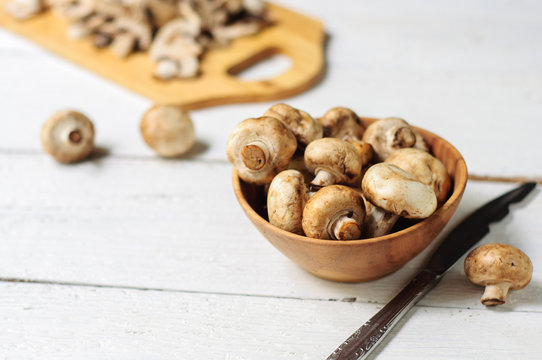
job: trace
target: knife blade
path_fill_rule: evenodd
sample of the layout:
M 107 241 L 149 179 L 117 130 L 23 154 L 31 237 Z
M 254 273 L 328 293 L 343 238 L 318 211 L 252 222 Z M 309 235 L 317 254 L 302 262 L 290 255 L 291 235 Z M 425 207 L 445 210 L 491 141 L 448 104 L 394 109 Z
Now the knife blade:
M 489 232 L 489 224 L 502 220 L 509 212 L 509 205 L 523 200 L 537 185 L 533 182 L 528 182 L 492 200 L 476 210 L 467 217 L 448 234 L 431 257 L 425 268 L 412 279 L 393 299 L 349 337 L 329 356 L 326 360 L 358 360 L 365 359 L 408 311 L 428 292 L 438 283 L 444 274 L 460 257 Z

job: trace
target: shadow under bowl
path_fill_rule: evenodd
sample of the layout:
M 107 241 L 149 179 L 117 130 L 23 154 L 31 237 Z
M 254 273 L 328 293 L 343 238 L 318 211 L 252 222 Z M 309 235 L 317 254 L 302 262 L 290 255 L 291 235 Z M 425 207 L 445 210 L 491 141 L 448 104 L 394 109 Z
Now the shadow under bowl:
M 263 236 L 282 253 L 307 271 L 321 278 L 343 282 L 362 282 L 380 278 L 397 270 L 426 248 L 439 234 L 455 212 L 463 195 L 468 177 L 466 163 L 458 150 L 444 139 L 424 129 L 416 128 L 422 135 L 430 147 L 432 154 L 443 163 L 452 180 L 452 190 L 446 202 L 431 216 L 406 228 L 384 236 L 366 239 L 347 241 L 325 240 L 316 239 L 288 232 L 271 225 L 267 220 L 265 191 L 263 186 L 256 186 L 240 180 L 234 168 L 233 175 L 233 186 L 235 194 L 244 212 Z M 367 126 L 376 120 L 372 118 L 362 118 L 363 125 Z

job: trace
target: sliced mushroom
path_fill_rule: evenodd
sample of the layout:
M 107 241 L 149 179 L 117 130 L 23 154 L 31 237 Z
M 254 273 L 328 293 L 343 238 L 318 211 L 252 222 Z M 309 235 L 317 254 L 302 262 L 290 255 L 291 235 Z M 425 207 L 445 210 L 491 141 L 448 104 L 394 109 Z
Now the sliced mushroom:
M 11 0 L 5 4 L 4 8 L 8 14 L 17 20 L 23 20 L 28 19 L 34 16 L 43 11 L 44 7 L 42 0 Z
M 305 206 L 303 213 L 302 226 L 306 236 L 318 239 L 349 240 L 360 239 L 362 232 L 362 226 L 365 215 L 365 209 L 362 197 L 360 193 L 346 186 L 340 185 L 331 185 L 319 190 L 310 198 Z
M 155 105 L 143 115 L 140 125 L 142 135 L 146 143 L 160 155 L 166 157 L 175 157 L 180 156 L 188 152 L 193 146 L 196 139 L 194 126 L 189 116 L 181 107 L 172 105 Z
M 305 151 L 305 164 L 308 170 L 316 175 L 310 185 L 315 189 L 334 184 L 353 184 L 360 179 L 362 166 L 360 158 L 355 147 L 351 144 L 343 140 L 335 138 L 323 138 L 312 141 L 307 147 Z
M 305 183 L 303 174 L 296 170 L 284 170 L 275 176 L 269 186 L 267 198 L 267 206 L 269 221 L 271 224 L 287 231 L 298 234 L 303 234 L 302 221 L 303 210 L 309 197 L 308 188 Z
M 438 205 L 443 204 L 446 200 L 451 187 L 451 180 L 446 169 L 440 160 L 425 151 L 414 148 L 404 148 L 394 151 L 386 160 L 385 162 L 393 164 L 413 175 L 422 182 L 432 187 L 437 197 Z
M 136 21 L 127 17 L 119 17 L 115 19 L 114 24 L 116 28 L 116 33 L 129 33 L 133 37 L 134 41 L 137 45 L 138 50 L 147 50 L 151 46 L 152 38 L 152 30 L 149 24 L 140 21 Z
M 485 286 L 485 290 L 480 302 L 487 306 L 501 305 L 505 303 L 509 289 L 521 289 L 527 286 L 530 282 L 533 270 L 533 266 L 528 256 L 520 250 L 512 246 L 504 244 L 486 244 L 476 248 L 467 255 L 464 264 L 464 269 L 467 276 L 471 282 L 477 285 Z
M 240 178 L 247 182 L 262 185 L 270 183 L 275 175 L 286 169 L 297 148 L 297 142 L 295 137 L 289 129 L 280 121 L 271 117 L 262 117 L 258 118 L 250 118 L 243 121 L 236 126 L 230 136 L 227 143 L 226 150 L 229 161 L 234 165 L 238 172 Z
M 309 114 L 301 110 L 296 109 L 284 103 L 280 103 L 272 106 L 264 113 L 264 116 L 271 116 L 283 122 L 296 137 L 299 146 L 305 147 L 314 140 L 322 138 L 323 134 L 322 128 L 319 123 L 312 118 Z
M 64 163 L 71 163 L 79 161 L 87 157 L 92 151 L 94 147 L 94 137 L 95 133 L 93 124 L 86 116 L 79 112 L 69 110 L 58 112 L 54 114 L 44 123 L 41 133 L 41 139 L 43 148 L 58 161 Z
M 353 110 L 343 107 L 335 107 L 326 112 L 318 121 L 322 125 L 325 138 L 326 137 L 333 137 L 343 139 L 361 139 L 365 129 L 359 117 Z
M 371 209 L 370 216 L 368 220 L 375 223 L 367 226 L 368 229 L 376 229 L 366 233 L 368 237 L 380 236 L 390 232 L 399 217 L 404 217 L 410 219 L 421 219 L 429 217 L 436 210 L 437 204 L 436 195 L 431 187 L 419 181 L 412 175 L 392 164 L 386 163 L 379 163 L 370 167 L 364 175 L 361 185 L 364 197 L 374 205 L 377 209 Z
M 403 119 L 397 118 L 386 118 L 375 121 L 367 127 L 363 135 L 362 140 L 371 144 L 375 152 L 376 161 L 384 161 L 394 151 L 401 148 L 416 148 L 429 152 L 429 148 L 421 135 Z
M 203 50 L 202 46 L 196 42 L 195 38 L 200 31 L 199 24 L 193 23 L 183 19 L 174 19 L 161 28 L 156 36 L 149 53 L 151 58 L 158 62 L 155 74 L 158 78 L 166 80 L 174 76 L 183 78 L 192 77 L 197 74 L 199 67 L 199 62 L 198 57 Z M 173 62 L 177 66 L 170 66 Z M 178 71 L 173 73 L 174 68 Z M 161 64 L 165 61 L 167 65 Z

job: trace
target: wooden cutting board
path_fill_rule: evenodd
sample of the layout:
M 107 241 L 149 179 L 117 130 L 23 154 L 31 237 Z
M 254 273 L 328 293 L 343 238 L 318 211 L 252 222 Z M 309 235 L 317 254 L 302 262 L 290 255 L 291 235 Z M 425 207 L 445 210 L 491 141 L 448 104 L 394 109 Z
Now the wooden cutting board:
M 67 22 L 48 12 L 24 21 L 13 20 L 3 9 L 7 0 L 0 0 L 0 26 L 20 35 L 67 59 L 88 69 L 126 88 L 142 95 L 158 103 L 172 103 L 182 105 L 187 110 L 231 103 L 265 101 L 289 97 L 306 90 L 316 83 L 322 75 L 324 66 L 324 26 L 318 21 L 276 5 L 269 4 L 270 15 L 275 20 L 275 24 L 256 35 L 235 40 L 231 45 L 223 49 L 212 49 L 205 54 L 201 63 L 201 75 L 194 79 L 183 79 L 164 82 L 153 78 L 154 62 L 144 53 L 133 54 L 126 59 L 119 59 L 106 49 L 98 50 L 87 40 L 75 40 L 68 38 L 66 34 Z M 287 71 L 272 78 L 260 81 L 243 81 L 234 76 L 254 64 L 276 54 L 284 54 L 291 59 L 292 65 Z

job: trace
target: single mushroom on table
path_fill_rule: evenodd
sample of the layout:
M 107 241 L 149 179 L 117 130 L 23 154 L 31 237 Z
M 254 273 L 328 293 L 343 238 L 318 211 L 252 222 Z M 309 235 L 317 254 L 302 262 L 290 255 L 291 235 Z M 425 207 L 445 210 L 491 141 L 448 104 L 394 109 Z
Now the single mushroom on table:
M 361 194 L 352 188 L 342 185 L 331 185 L 317 191 L 307 202 L 303 211 L 302 226 L 306 236 L 318 239 L 345 240 L 353 240 L 361 238 L 362 230 L 365 214 L 365 209 L 363 200 Z
M 451 187 L 451 179 L 445 167 L 440 160 L 435 157 L 428 152 L 414 148 L 403 148 L 395 151 L 387 158 L 385 162 L 393 164 L 413 175 L 422 182 L 432 187 L 437 197 L 437 201 L 439 205 L 443 204 L 446 200 Z
M 304 158 L 307 169 L 316 175 L 311 183 L 312 188 L 317 189 L 334 184 L 342 184 L 351 185 L 359 181 L 361 175 L 362 165 L 361 160 L 355 147 L 351 144 L 343 140 L 335 138 L 323 138 L 312 141 L 305 150 Z
M 284 123 L 296 137 L 299 146 L 304 148 L 311 142 L 322 137 L 323 133 L 321 125 L 316 121 L 307 113 L 292 107 L 286 104 L 281 103 L 271 106 L 263 115 L 273 117 Z
M 140 125 L 142 135 L 146 143 L 160 155 L 166 157 L 175 157 L 180 156 L 188 152 L 193 146 L 196 139 L 194 126 L 188 114 L 181 107 L 173 105 L 155 105 L 143 115 Z
M 66 110 L 55 113 L 44 123 L 41 133 L 41 139 L 43 148 L 58 161 L 64 163 L 73 163 L 84 159 L 91 153 L 94 147 L 94 138 L 95 132 L 93 124 L 86 116 L 79 112 L 70 110 Z
M 272 117 L 262 117 L 258 118 L 250 118 L 243 121 L 235 127 L 228 140 L 226 147 L 226 151 L 228 159 L 235 167 L 240 178 L 246 182 L 261 185 L 269 184 L 275 175 L 287 168 L 297 148 L 297 140 L 291 131 L 280 121 Z
M 309 192 L 302 173 L 296 170 L 284 170 L 275 176 L 269 186 L 267 197 L 267 206 L 269 222 L 273 225 L 290 232 L 303 235 L 302 222 L 303 209 L 309 198 Z
M 401 148 L 417 148 L 425 151 L 429 151 L 429 147 L 419 132 L 409 125 L 405 120 L 398 118 L 384 118 L 374 122 L 367 127 L 363 135 L 362 140 L 371 144 L 375 153 L 375 157 L 378 162 L 386 160 L 391 153 Z
M 400 217 L 411 219 L 423 219 L 429 217 L 437 209 L 437 201 L 435 193 L 431 187 L 421 182 L 409 173 L 392 164 L 386 163 L 379 163 L 370 167 L 365 174 L 361 184 L 363 195 L 373 206 L 368 209 L 366 229 L 366 237 L 375 237 L 388 234 Z
M 515 247 L 504 244 L 486 244 L 476 248 L 467 255 L 464 264 L 464 270 L 469 280 L 476 285 L 485 286 L 485 290 L 480 302 L 487 306 L 491 306 L 500 305 L 505 303 L 509 289 L 521 289 L 527 286 L 530 282 L 533 270 L 533 266 L 531 261 L 525 253 Z

